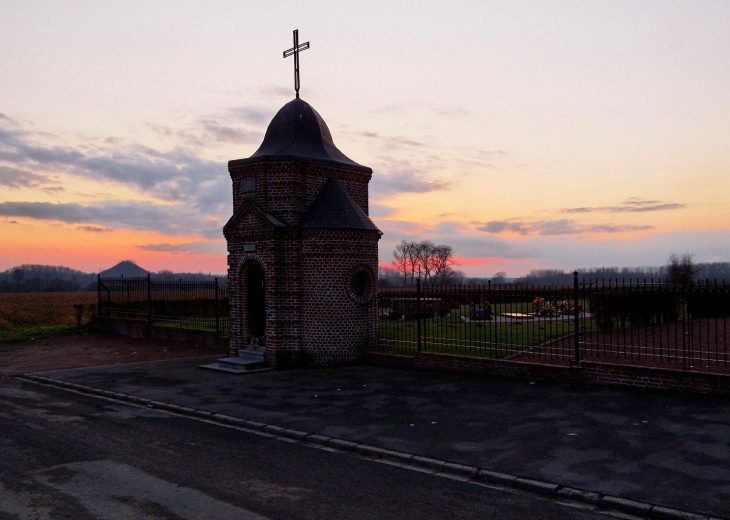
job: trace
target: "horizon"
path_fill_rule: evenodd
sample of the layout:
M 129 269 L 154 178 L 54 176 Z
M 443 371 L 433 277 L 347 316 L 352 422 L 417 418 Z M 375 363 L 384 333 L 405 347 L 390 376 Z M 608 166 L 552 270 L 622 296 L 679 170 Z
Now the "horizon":
M 503 278 L 509 282 L 537 274 L 537 275 L 544 274 L 551 275 L 556 274 L 569 274 L 576 272 L 586 274 L 592 274 L 592 271 L 616 271 L 616 274 L 621 274 L 622 270 L 630 272 L 635 271 L 660 270 L 666 268 L 667 264 L 660 265 L 618 266 L 602 266 L 589 268 L 577 267 L 570 269 L 552 269 L 548 268 L 541 270 L 534 270 L 520 276 L 507 276 Z M 162 269 L 155 271 L 149 270 L 133 260 L 126 259 L 117 262 L 113 265 L 97 271 L 85 271 L 79 270 L 62 265 L 40 264 L 21 264 L 13 266 L 0 272 L 3 273 L 11 271 L 17 268 L 28 267 L 66 268 L 78 271 L 86 275 L 100 274 L 102 272 L 113 269 L 125 263 L 130 263 L 139 268 L 153 274 L 158 274 L 166 272 L 171 272 L 174 274 L 189 274 L 222 277 L 227 277 L 227 272 L 219 273 L 214 272 L 190 271 L 172 271 L 168 269 Z M 381 264 L 378 269 L 389 269 L 397 273 L 397 277 L 403 276 L 395 270 L 392 265 Z M 728 265 L 730 262 L 722 262 L 718 263 L 696 263 L 699 267 L 716 264 Z M 493 276 L 470 276 L 466 275 L 467 278 L 478 279 L 489 279 Z M 545 271 L 541 274 L 537 271 Z M 703 279 L 700 274 L 699 279 Z
M 481 2 L 345 5 L 320 2 L 243 6 L 236 2 L 178 4 L 169 0 L 148 4 L 132 1 L 118 6 L 85 1 L 75 4 L 7 4 L 0 23 L 5 79 L 0 89 L 0 271 L 24 264 L 60 265 L 86 272 L 99 272 L 119 258 L 131 258 L 151 271 L 226 273 L 226 248 L 221 229 L 231 214 L 232 196 L 226 161 L 248 157 L 258 148 L 273 114 L 294 97 L 292 59 L 281 59 L 295 28 L 311 48 L 301 55 L 301 96 L 323 116 L 339 149 L 354 161 L 372 167 L 369 216 L 384 233 L 379 246 L 381 267 L 390 263 L 394 246 L 402 240 L 427 240 L 453 246 L 457 268 L 470 277 L 489 278 L 500 270 L 517 279 L 532 270 L 665 265 L 671 253 L 694 253 L 696 263 L 730 262 L 730 97 L 730 4 L 719 0 L 652 2 Z

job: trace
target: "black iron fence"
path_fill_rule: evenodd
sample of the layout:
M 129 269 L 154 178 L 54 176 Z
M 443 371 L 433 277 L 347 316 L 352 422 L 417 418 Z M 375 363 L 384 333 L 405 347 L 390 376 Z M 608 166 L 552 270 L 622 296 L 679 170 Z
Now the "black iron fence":
M 228 304 L 228 289 L 219 287 L 218 279 L 211 281 L 154 281 L 149 275 L 145 277 L 98 277 L 98 303 L 100 317 L 144 320 L 159 326 L 167 326 L 215 330 L 219 334 L 227 334 L 229 317 Z
M 579 281 L 576 273 L 573 286 L 495 285 L 426 286 L 419 283 L 413 288 L 380 290 L 378 295 L 379 333 L 376 350 L 395 353 L 440 352 L 492 358 L 526 360 L 562 365 L 575 365 L 584 360 L 679 368 L 686 370 L 729 371 L 730 367 L 728 356 L 730 309 L 730 284 L 706 281 L 698 284 L 678 285 L 652 280 L 632 281 Z
M 414 288 L 380 289 L 377 300 L 379 319 L 378 340 L 373 348 L 379 351 L 397 353 L 438 352 L 563 365 L 576 365 L 583 361 L 598 361 L 730 373 L 729 335 L 730 315 L 730 284 L 714 281 L 683 285 L 651 280 L 623 280 L 579 281 L 577 274 L 571 286 L 514 285 L 474 285 L 426 286 L 419 283 Z M 218 281 L 157 281 L 147 278 L 98 278 L 99 311 L 101 316 L 145 320 L 156 325 L 207 329 L 226 334 L 228 330 L 228 290 L 218 286 Z

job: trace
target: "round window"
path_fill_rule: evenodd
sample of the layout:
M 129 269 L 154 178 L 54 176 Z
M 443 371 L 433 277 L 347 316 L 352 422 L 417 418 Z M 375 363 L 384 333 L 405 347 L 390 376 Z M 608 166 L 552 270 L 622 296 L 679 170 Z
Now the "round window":
M 351 282 L 351 290 L 354 296 L 358 298 L 364 297 L 367 293 L 369 280 L 368 273 L 364 271 L 360 271 L 355 273 L 352 277 Z
M 367 266 L 358 266 L 350 270 L 348 279 L 347 294 L 350 299 L 360 304 L 365 304 L 370 302 L 373 298 L 375 294 L 375 281 L 371 271 Z

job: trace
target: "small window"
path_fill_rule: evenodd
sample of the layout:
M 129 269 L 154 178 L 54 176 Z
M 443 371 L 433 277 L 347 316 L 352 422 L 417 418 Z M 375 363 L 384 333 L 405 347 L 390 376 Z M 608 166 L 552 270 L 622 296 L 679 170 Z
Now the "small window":
M 369 281 L 369 277 L 367 271 L 360 271 L 355 273 L 352 277 L 351 282 L 351 290 L 354 296 L 358 298 L 362 298 L 367 294 Z
M 346 278 L 347 282 L 346 291 L 349 298 L 355 302 L 363 305 L 368 303 L 374 298 L 375 292 L 375 279 L 369 267 L 361 265 L 350 270 L 348 278 Z

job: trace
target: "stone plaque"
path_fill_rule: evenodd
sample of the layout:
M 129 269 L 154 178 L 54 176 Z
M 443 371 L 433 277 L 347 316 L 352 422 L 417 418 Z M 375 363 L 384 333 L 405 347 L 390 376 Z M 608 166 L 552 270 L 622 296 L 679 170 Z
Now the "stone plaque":
M 255 177 L 245 177 L 240 180 L 239 187 L 239 194 L 242 195 L 255 192 L 256 190 L 256 181 Z
M 256 245 L 254 244 L 244 244 L 243 249 L 244 252 L 255 252 L 256 250 Z

